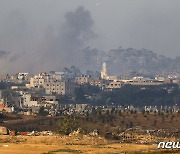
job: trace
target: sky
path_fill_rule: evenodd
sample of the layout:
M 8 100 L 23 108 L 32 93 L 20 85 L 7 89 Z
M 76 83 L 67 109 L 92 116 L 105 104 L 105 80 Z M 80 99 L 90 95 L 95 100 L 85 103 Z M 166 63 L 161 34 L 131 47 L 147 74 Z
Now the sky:
M 126 48 L 130 47 L 139 49 L 144 48 L 151 50 L 159 54 L 171 57 L 180 56 L 179 46 L 180 34 L 180 20 L 179 16 L 180 12 L 180 0 L 95 0 L 0 0 L 0 50 L 5 52 L 0 52 L 0 72 L 4 73 L 13 72 L 33 72 L 55 70 L 79 62 L 79 51 L 87 46 L 90 46 L 107 52 L 108 50 L 117 48 L 120 46 Z

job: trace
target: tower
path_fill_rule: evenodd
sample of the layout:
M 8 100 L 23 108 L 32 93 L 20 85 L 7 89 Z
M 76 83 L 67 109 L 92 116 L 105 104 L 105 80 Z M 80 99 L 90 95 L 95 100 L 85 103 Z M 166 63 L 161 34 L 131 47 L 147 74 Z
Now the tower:
M 102 66 L 101 75 L 101 79 L 107 79 L 108 75 L 107 67 L 105 61 Z

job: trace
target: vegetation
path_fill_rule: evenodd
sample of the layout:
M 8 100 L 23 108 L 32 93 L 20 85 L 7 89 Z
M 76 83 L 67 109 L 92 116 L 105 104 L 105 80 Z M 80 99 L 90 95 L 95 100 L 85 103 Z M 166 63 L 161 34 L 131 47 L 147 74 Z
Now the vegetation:
M 44 106 L 43 106 L 41 107 L 40 107 L 39 111 L 39 115 L 42 116 L 47 116 L 48 115 L 48 111 L 46 111 L 44 110 Z
M 45 154 L 53 154 L 57 152 L 60 153 L 58 152 L 62 152 L 65 153 L 63 152 L 70 153 L 78 154 L 83 152 L 79 150 L 69 149 L 60 149 L 56 150 L 50 151 L 46 153 L 42 153 Z
M 78 121 L 76 118 L 77 117 L 71 116 L 65 116 L 65 117 L 61 119 L 58 121 L 59 133 L 64 135 L 68 135 L 69 134 L 75 130 L 77 130 L 79 126 Z
M 176 100 L 176 102 L 180 101 L 180 90 L 178 86 L 179 85 L 169 84 L 168 85 L 152 86 L 145 86 L 145 87 L 130 85 L 125 85 L 120 89 L 115 90 L 111 91 L 101 91 L 98 87 L 89 85 L 84 85 L 76 88 L 76 93 L 75 91 L 76 98 L 77 103 L 82 103 L 87 102 L 93 105 L 115 104 L 118 105 L 130 105 L 137 106 L 141 107 L 147 105 L 154 105 L 158 106 L 165 105 L 174 105 Z M 86 98 L 85 95 L 94 95 L 92 94 L 96 94 L 100 96 L 100 99 L 95 100 L 91 100 Z
M 8 120 L 12 121 L 9 123 L 1 123 L 2 126 L 5 126 L 10 129 L 22 132 L 27 131 L 33 131 L 33 130 L 37 131 L 50 130 L 54 132 L 58 132 L 58 133 L 67 135 L 80 127 L 83 134 L 87 134 L 97 129 L 101 136 L 105 136 L 107 132 L 111 132 L 116 134 L 117 132 L 121 132 L 129 128 L 139 126 L 146 130 L 147 129 L 157 130 L 158 129 L 169 129 L 173 131 L 176 129 L 180 130 L 180 122 L 179 113 L 175 113 L 167 112 L 169 113 L 155 112 L 141 112 L 121 111 L 116 110 L 112 112 L 111 110 L 99 111 L 93 113 L 95 114 L 67 116 L 64 115 L 62 116 L 53 117 L 35 116 L 30 119 L 26 116 L 22 115 L 11 115 L 12 117 L 8 117 L 9 115 L 6 115 Z M 19 118 L 19 122 L 17 122 L 17 117 Z M 13 121 L 14 118 L 14 123 Z

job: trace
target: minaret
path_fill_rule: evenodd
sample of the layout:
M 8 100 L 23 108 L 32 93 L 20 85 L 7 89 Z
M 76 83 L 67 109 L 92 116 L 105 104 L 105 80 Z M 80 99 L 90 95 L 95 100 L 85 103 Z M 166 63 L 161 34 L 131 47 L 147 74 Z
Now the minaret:
M 107 79 L 108 75 L 107 66 L 106 68 L 106 63 L 104 62 L 102 66 L 101 75 L 101 79 Z

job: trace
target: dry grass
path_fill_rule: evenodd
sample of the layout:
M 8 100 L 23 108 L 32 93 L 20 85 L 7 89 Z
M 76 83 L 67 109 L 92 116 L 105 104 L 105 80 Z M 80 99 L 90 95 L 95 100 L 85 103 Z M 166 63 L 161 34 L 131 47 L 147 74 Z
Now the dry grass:
M 82 116 L 78 117 L 80 125 L 81 128 L 88 132 L 95 130 L 93 129 L 98 129 L 100 133 L 100 135 L 104 136 L 106 132 L 121 131 L 122 131 L 128 128 L 136 126 L 140 126 L 144 129 L 166 129 L 173 130 L 173 131 L 177 129 L 180 130 L 180 114 L 174 113 L 165 113 L 162 115 L 157 114 L 159 113 L 148 113 L 150 114 L 145 113 L 144 116 L 142 113 L 138 113 L 134 114 L 124 112 L 120 116 L 119 114 L 107 115 L 106 114 L 102 115 L 96 115 Z M 55 117 L 50 117 L 28 116 L 21 116 L 17 115 L 17 119 L 20 118 L 22 119 L 18 120 L 14 120 L 16 114 L 12 119 L 11 115 L 7 115 L 7 116 L 9 120 L 5 119 L 2 120 L 8 121 L 1 126 L 5 126 L 10 129 L 20 131 L 29 131 L 38 130 L 36 131 L 50 130 L 54 132 L 58 132 L 57 121 L 63 116 Z M 114 128 L 119 128 L 117 129 Z
M 154 150 L 157 150 L 157 145 L 144 145 L 129 143 L 131 144 L 119 143 L 112 143 L 108 141 L 103 138 L 96 137 L 82 136 L 75 137 L 63 136 L 55 135 L 53 136 L 18 136 L 14 137 L 6 136 L 0 136 L 0 154 L 44 154 L 75 153 L 79 154 L 78 153 L 96 154 L 123 153 L 141 153 L 142 151 L 145 153 L 153 153 Z M 158 151 L 154 152 L 157 153 Z M 8 141 L 10 142 L 5 142 Z

